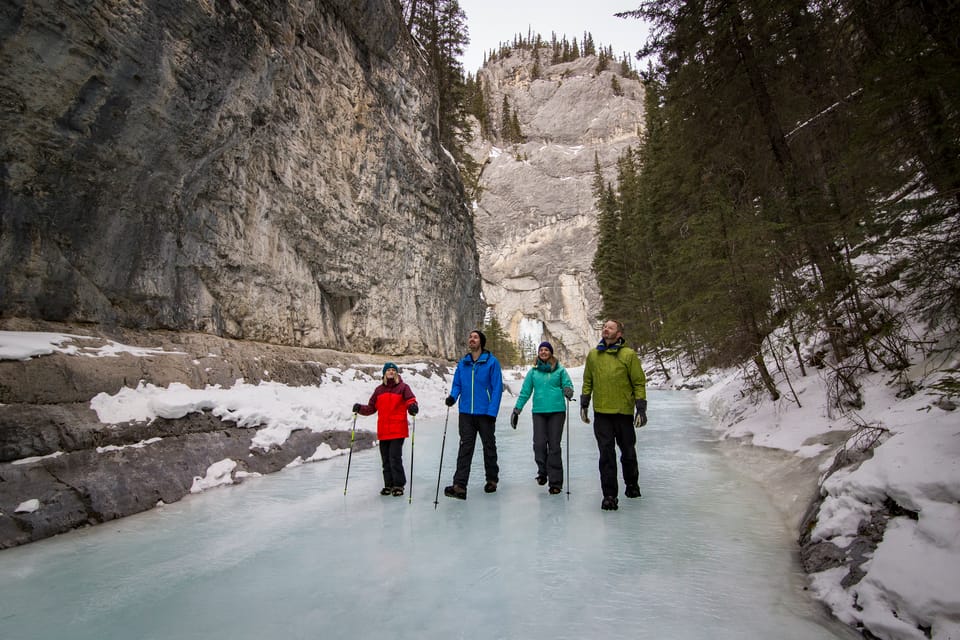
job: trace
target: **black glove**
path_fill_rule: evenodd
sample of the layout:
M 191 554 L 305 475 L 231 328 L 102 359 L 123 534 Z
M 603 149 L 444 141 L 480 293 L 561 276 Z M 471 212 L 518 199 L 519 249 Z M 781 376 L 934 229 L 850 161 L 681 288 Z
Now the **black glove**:
M 574 394 L 574 390 L 573 387 L 564 387 L 562 391 L 564 396 L 567 400 L 572 400 Z
M 358 414 L 361 408 L 361 404 L 359 403 L 355 403 L 352 408 L 352 412 L 356 414 L 357 412 Z
M 647 403 L 646 399 L 639 399 L 635 401 L 636 410 L 636 414 L 633 427 L 638 428 L 645 426 L 647 423 L 647 417 L 646 413 Z
M 410 416 L 417 416 L 419 410 L 418 405 L 417 403 L 411 403 L 413 404 L 409 405 L 407 410 Z
M 590 395 L 582 394 L 580 398 L 581 409 L 585 409 L 589 407 L 591 397 Z
M 512 411 L 510 418 L 510 424 L 513 429 L 516 429 L 517 427 L 520 412 L 516 407 Z
M 454 405 L 456 401 L 452 396 L 448 396 L 445 400 L 445 406 L 450 407 Z

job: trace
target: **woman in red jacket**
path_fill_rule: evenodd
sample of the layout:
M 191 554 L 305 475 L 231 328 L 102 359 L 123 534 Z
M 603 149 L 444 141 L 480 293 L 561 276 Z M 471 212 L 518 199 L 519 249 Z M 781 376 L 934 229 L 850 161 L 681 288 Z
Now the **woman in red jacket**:
M 380 493 L 384 495 L 403 496 L 406 479 L 402 461 L 402 449 L 404 441 L 409 434 L 406 413 L 415 416 L 418 412 L 418 405 L 412 390 L 400 377 L 397 365 L 387 361 L 382 370 L 382 382 L 374 391 L 368 403 L 364 405 L 357 403 L 353 405 L 353 412 L 366 416 L 378 412 L 377 430 L 383 470 L 384 486 Z

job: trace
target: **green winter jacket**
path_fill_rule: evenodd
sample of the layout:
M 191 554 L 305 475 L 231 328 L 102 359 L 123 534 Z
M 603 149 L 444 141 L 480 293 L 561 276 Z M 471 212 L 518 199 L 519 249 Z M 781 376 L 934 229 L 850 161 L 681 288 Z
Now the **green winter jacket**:
M 573 383 L 567 371 L 558 362 L 552 366 L 539 360 L 538 364 L 529 370 L 525 378 L 515 406 L 519 412 L 533 393 L 532 413 L 565 412 L 565 401 L 562 391 L 564 387 L 573 388 Z
M 588 353 L 584 370 L 582 394 L 593 397 L 594 411 L 598 413 L 634 415 L 636 399 L 646 399 L 645 376 L 635 350 L 626 346 L 621 338 L 616 344 L 608 346 L 603 342 Z

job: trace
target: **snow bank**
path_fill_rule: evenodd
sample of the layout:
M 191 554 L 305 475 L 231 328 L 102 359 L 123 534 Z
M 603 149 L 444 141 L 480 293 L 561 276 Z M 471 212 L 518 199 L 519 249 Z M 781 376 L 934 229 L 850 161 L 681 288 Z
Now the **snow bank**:
M 776 402 L 761 394 L 743 393 L 749 387 L 739 370 L 715 374 L 716 383 L 697 395 L 701 408 L 716 420 L 720 439 L 742 439 L 760 447 L 784 451 L 798 459 L 822 456 L 820 493 L 823 499 L 811 537 L 812 541 L 828 541 L 844 550 L 876 511 L 891 501 L 905 514 L 890 519 L 879 544 L 860 569 L 866 574 L 853 585 L 843 586 L 850 567 L 835 567 L 811 576 L 811 590 L 843 622 L 866 629 L 879 638 L 960 638 L 960 415 L 943 409 L 937 395 L 923 391 L 903 400 L 897 397 L 897 389 L 888 384 L 889 372 L 872 374 L 862 379 L 864 408 L 844 416 L 831 407 L 826 376 L 815 370 L 802 377 L 798 368 L 786 371 L 800 404 L 779 380 L 784 396 Z M 827 475 L 836 455 L 859 426 L 867 425 L 879 443 L 866 460 Z M 777 491 L 775 482 L 767 485 Z

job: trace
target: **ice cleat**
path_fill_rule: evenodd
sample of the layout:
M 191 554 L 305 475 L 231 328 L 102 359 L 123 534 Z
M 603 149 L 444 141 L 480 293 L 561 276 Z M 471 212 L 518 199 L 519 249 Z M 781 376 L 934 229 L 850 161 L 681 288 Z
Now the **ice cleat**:
M 483 488 L 486 493 L 492 493 L 497 491 L 497 481 L 487 481 Z
M 614 511 L 618 509 L 618 501 L 617 497 L 611 496 L 607 496 L 602 499 L 601 508 L 604 510 L 610 510 Z
M 629 498 L 637 498 L 641 497 L 641 492 L 638 485 L 628 485 L 625 490 L 625 496 Z

